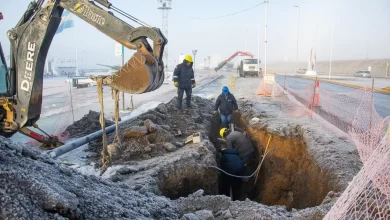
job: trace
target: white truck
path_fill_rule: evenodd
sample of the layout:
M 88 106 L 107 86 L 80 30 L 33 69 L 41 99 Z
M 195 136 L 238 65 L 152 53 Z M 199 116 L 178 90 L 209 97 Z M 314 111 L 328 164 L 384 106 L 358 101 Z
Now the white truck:
M 258 77 L 259 75 L 259 63 L 258 59 L 242 59 L 239 64 L 238 69 L 239 76 L 244 78 L 249 75 L 250 75 Z M 260 67 L 260 74 L 262 74 L 262 71 Z

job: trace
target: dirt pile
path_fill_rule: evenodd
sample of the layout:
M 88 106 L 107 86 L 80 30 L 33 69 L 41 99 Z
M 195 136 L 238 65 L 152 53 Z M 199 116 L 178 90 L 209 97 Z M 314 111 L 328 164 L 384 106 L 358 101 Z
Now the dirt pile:
M 62 136 L 68 136 L 69 134 L 69 138 L 76 138 L 85 136 L 99 130 L 101 130 L 101 127 L 99 119 L 100 117 L 100 113 L 98 112 L 93 111 L 89 111 L 89 113 L 85 115 L 79 120 L 73 123 L 72 125 L 68 126 L 62 134 Z M 115 123 L 109 120 L 105 120 L 105 123 L 106 127 L 107 127 L 114 124 Z
M 178 114 L 176 107 L 176 99 L 166 104 L 161 104 L 155 109 L 149 111 L 133 120 L 120 125 L 119 132 L 119 141 L 115 142 L 109 150 L 113 165 L 105 172 L 105 177 L 116 182 L 123 182 L 138 190 L 153 192 L 174 199 L 190 194 L 202 188 L 209 195 L 218 193 L 218 174 L 206 167 L 216 165 L 216 151 L 213 145 L 208 139 L 208 134 L 211 127 L 213 101 L 194 97 L 192 101 L 193 108 Z M 89 150 L 96 154 L 90 159 L 100 167 L 101 139 L 89 144 Z M 199 132 L 201 136 L 201 143 L 185 143 L 186 138 L 195 132 Z M 108 135 L 108 143 L 112 143 L 115 133 Z
M 121 164 L 127 161 L 138 161 L 160 156 L 171 152 L 183 147 L 187 136 L 191 135 L 195 132 L 200 132 L 202 136 L 207 139 L 213 117 L 212 113 L 213 103 L 212 101 L 198 97 L 193 97 L 192 104 L 192 109 L 187 110 L 182 113 L 177 112 L 175 99 L 166 104 L 161 104 L 155 109 L 149 111 L 134 119 L 120 125 L 119 130 L 120 143 L 116 141 L 117 155 L 113 160 L 113 164 Z M 100 155 L 102 144 L 101 139 L 93 142 L 89 145 L 89 150 L 97 156 L 91 159 L 95 162 L 100 163 Z M 115 133 L 108 134 L 108 144 L 113 143 Z
M 28 147 L 18 144 L 13 143 L 1 137 L 0 155 L 0 219 L 152 219 L 178 219 L 178 212 L 175 206 L 169 199 L 147 192 L 138 192 L 133 190 L 125 184 L 112 183 L 93 176 L 85 176 L 78 173 L 71 169 L 59 165 L 39 152 L 35 151 Z

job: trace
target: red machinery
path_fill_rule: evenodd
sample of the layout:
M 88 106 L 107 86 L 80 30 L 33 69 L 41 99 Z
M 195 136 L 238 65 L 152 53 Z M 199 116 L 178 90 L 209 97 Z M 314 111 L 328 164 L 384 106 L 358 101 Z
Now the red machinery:
M 248 52 L 243 52 L 239 51 L 235 53 L 230 57 L 226 60 L 220 63 L 215 69 L 216 72 L 229 62 L 237 56 L 248 56 L 252 58 L 254 57 L 253 54 L 252 54 Z

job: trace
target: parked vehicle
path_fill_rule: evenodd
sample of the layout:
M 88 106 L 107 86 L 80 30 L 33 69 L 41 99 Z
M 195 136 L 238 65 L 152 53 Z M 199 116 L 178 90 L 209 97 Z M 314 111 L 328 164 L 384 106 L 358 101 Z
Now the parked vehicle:
M 295 72 L 298 74 L 305 74 L 307 70 L 308 69 L 299 69 Z
M 355 78 L 356 77 L 371 78 L 371 72 L 366 70 L 361 70 L 363 71 L 359 71 L 354 74 Z

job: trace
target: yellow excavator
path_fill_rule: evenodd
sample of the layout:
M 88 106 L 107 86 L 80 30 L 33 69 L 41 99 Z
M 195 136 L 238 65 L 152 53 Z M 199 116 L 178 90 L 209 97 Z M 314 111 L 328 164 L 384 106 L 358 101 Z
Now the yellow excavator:
M 162 60 L 164 48 L 168 41 L 159 29 L 151 27 L 136 18 L 117 8 L 106 0 L 49 0 L 44 4 L 45 0 L 37 0 L 30 3 L 27 9 L 15 27 L 6 33 L 11 45 L 10 54 L 10 68 L 6 64 L 3 51 L 0 44 L 0 135 L 10 137 L 17 132 L 24 134 L 42 143 L 46 146 L 57 147 L 62 144 L 57 137 L 44 132 L 45 136 L 32 131 L 28 127 L 39 128 L 36 123 L 39 119 L 41 113 L 44 67 L 47 54 L 53 38 L 60 24 L 62 13 L 66 10 L 83 20 L 111 38 L 129 49 L 136 50 L 134 54 L 124 66 L 111 75 L 102 77 L 100 83 L 110 86 L 113 90 L 136 94 L 144 93 L 156 90 L 161 86 L 164 80 L 164 65 Z M 115 16 L 114 12 L 122 15 L 142 26 L 136 28 L 132 26 Z M 152 46 L 148 43 L 147 38 L 154 42 Z

